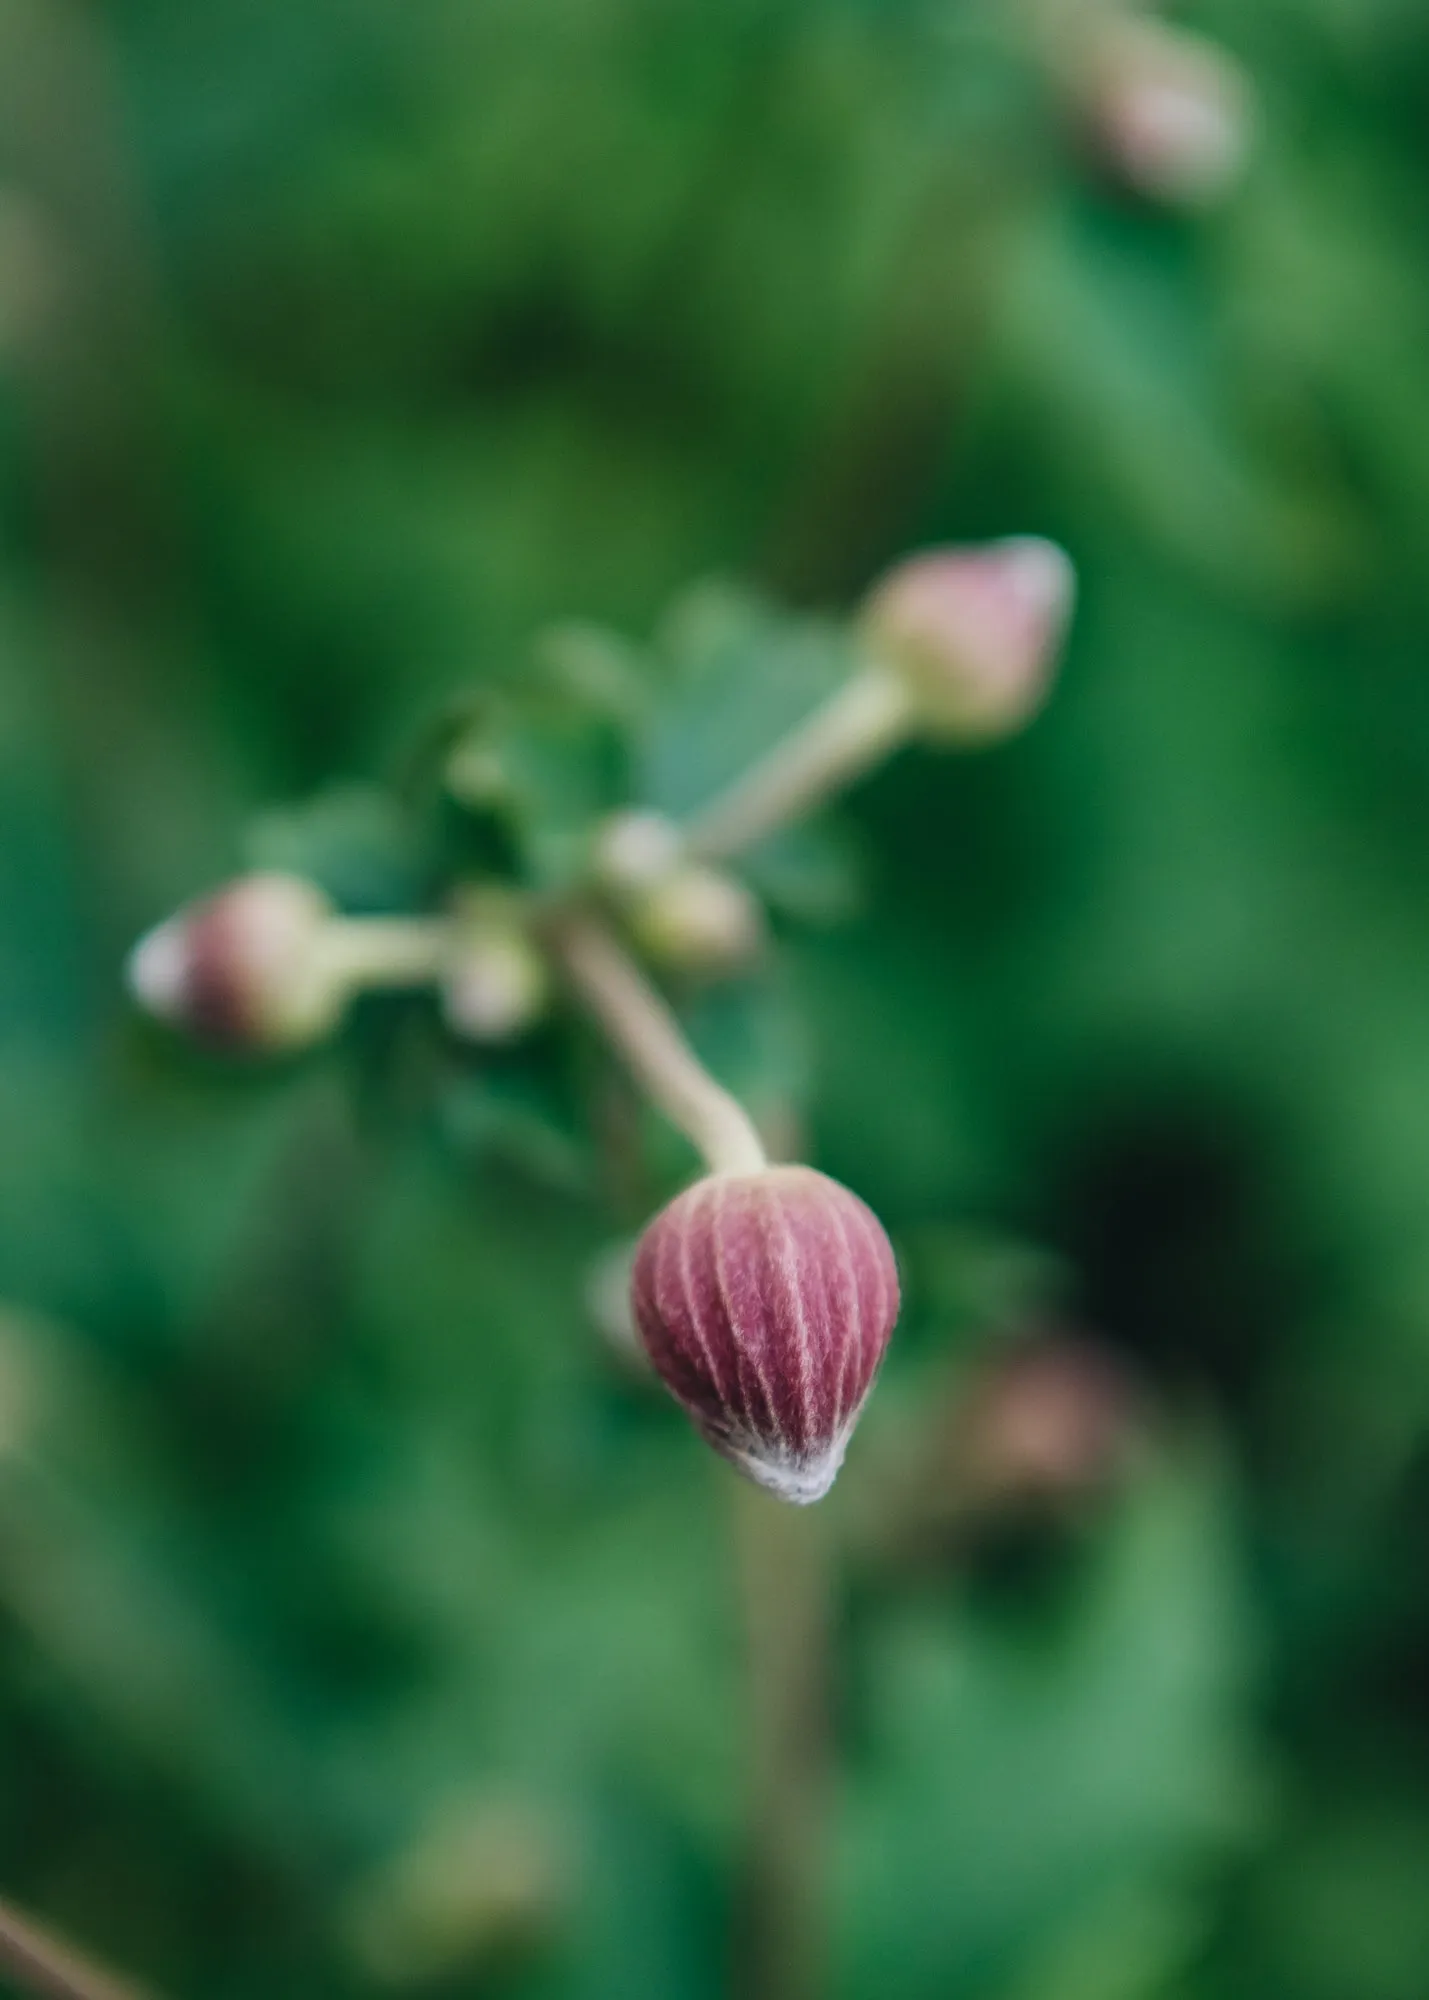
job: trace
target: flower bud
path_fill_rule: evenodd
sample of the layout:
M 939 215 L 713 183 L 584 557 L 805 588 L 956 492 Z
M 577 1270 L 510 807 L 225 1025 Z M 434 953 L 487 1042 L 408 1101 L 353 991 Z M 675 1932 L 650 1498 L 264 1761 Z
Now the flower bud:
M 652 809 L 632 808 L 612 814 L 597 830 L 592 860 L 595 875 L 600 885 L 620 898 L 650 888 L 678 869 L 681 858 L 681 836 L 678 827 L 668 818 Z
M 329 900 L 311 881 L 278 873 L 261 873 L 238 879 L 208 897 L 184 907 L 141 940 L 128 961 L 128 984 L 146 1011 L 212 1045 L 234 1049 L 271 1050 L 294 1048 L 316 1041 L 338 1022 L 345 995 L 343 981 L 335 974 L 324 948 L 337 914 Z
M 967 1388 L 959 1414 L 960 1444 L 957 1451 L 968 1492 L 985 1504 L 1054 1506 L 1074 1501 L 1106 1487 L 1124 1467 L 1142 1429 L 1141 1399 L 1131 1378 L 1114 1354 L 1088 1341 L 1062 1335 L 1037 1338 L 989 1357 Z
M 901 678 L 915 700 L 920 720 L 931 733 L 948 739 L 981 740 L 1011 733 L 1031 717 L 1044 699 L 1075 597 L 1075 572 L 1065 552 L 1051 541 L 1021 536 L 974 549 L 933 549 L 901 561 L 873 588 L 860 619 L 864 640 L 877 662 Z
M 1240 175 L 1250 146 L 1253 107 L 1250 83 L 1235 58 L 1202 38 L 1156 21 L 1118 21 L 1091 65 L 1086 90 L 1093 137 L 1112 166 L 1131 187 L 1150 198 L 1186 208 L 1205 207 L 1224 195 Z
M 695 865 L 678 868 L 630 903 L 629 922 L 636 943 L 659 965 L 700 976 L 715 977 L 738 970 L 756 957 L 765 939 L 764 913 L 755 895 L 738 879 L 710 867 Z
M 883 1227 L 863 1202 L 837 1182 L 806 1166 L 777 1166 L 746 1174 L 711 1175 L 675 1199 L 647 1227 L 636 1250 L 631 1301 L 642 1340 L 661 1378 L 712 1447 L 758 1484 L 792 1503 L 815 1502 L 828 1491 L 842 1462 L 850 1435 L 875 1377 L 899 1309 L 895 1259 Z
M 449 1028 L 463 1038 L 482 1043 L 510 1042 L 535 1025 L 546 1011 L 550 996 L 550 980 L 545 960 L 522 923 L 498 902 L 475 907 L 470 916 L 462 921 L 441 989 L 442 1009 Z

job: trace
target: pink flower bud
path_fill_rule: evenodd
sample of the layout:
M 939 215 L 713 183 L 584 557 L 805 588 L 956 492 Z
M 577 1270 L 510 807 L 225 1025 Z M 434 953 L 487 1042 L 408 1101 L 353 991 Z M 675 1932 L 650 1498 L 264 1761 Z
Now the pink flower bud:
M 821 1499 L 834 1480 L 898 1315 L 899 1291 L 893 1252 L 881 1224 L 861 1200 L 832 1179 L 806 1166 L 775 1166 L 755 1173 L 709 1176 L 675 1199 L 647 1227 L 636 1251 L 631 1297 L 637 1325 L 655 1368 L 707 1441 L 746 1475 L 787 1501 L 806 1503 Z
M 1252 138 L 1253 104 L 1250 82 L 1234 58 L 1209 41 L 1159 22 L 1130 20 L 1117 23 L 1090 68 L 1087 92 L 1092 133 L 1111 164 L 1130 186 L 1152 199 L 1187 208 L 1205 207 L 1223 196 L 1242 173 Z
M 1076 576 L 1067 554 L 1052 541 L 1022 536 L 971 549 L 933 549 L 901 561 L 872 589 L 861 618 L 864 639 L 875 658 L 901 678 L 912 694 L 924 727 L 945 738 L 980 739 L 1008 734 L 1029 719 L 1043 701 L 1073 606 Z
M 237 1049 L 282 1049 L 313 1042 L 335 1025 L 345 996 L 341 980 L 334 975 L 322 949 L 336 913 L 326 896 L 309 881 L 277 872 L 247 876 L 184 908 L 147 935 L 134 950 L 127 969 L 131 990 L 145 1010 L 213 1045 Z
M 956 1452 L 971 1491 L 987 1503 L 1057 1505 L 1098 1491 L 1120 1472 L 1142 1429 L 1140 1398 L 1134 1383 L 1114 1354 L 1089 1342 L 1065 1336 L 1047 1336 L 991 1356 L 969 1384 L 959 1417 L 961 1439 Z

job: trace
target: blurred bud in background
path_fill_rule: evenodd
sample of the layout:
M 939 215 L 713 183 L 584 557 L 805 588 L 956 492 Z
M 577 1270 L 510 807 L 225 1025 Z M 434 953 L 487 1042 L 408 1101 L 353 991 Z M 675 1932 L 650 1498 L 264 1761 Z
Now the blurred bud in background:
M 340 1018 L 345 996 L 344 982 L 329 963 L 324 946 L 337 914 L 329 899 L 313 884 L 296 876 L 265 872 L 236 880 L 208 897 L 188 905 L 142 938 L 129 959 L 128 978 L 131 992 L 146 1012 L 210 1045 L 240 1051 L 276 1051 L 309 1045 L 330 1031 Z
M 1061 1510 L 1108 1491 L 1128 1469 L 1146 1429 L 1141 1395 L 1118 1356 L 1080 1335 L 1053 1333 L 1040 1335 L 991 1352 L 966 1383 L 950 1424 L 961 1481 L 970 1502 L 979 1508 Z
M 593 873 L 600 886 L 619 899 L 650 889 L 679 867 L 681 859 L 681 836 L 678 828 L 665 816 L 650 809 L 634 808 L 610 815 L 597 830 L 592 859 Z
M 455 1035 L 475 1042 L 500 1044 L 514 1040 L 541 1021 L 550 1005 L 551 985 L 547 964 L 511 899 L 496 892 L 477 893 L 456 908 L 449 966 L 441 983 L 441 1004 L 447 1024 Z
M 1029 720 L 1045 699 L 1075 601 L 1075 573 L 1069 558 L 1058 545 L 1038 537 L 1015 537 L 979 548 L 932 549 L 899 562 L 876 583 L 866 599 L 861 616 L 862 639 L 874 660 L 902 680 L 914 699 L 923 728 L 940 739 L 973 741 L 1007 735 Z
M 1255 107 L 1252 83 L 1237 60 L 1211 41 L 1160 21 L 1128 17 L 1104 21 L 1083 59 L 1078 87 L 1092 144 L 1111 170 L 1132 189 L 1152 200 L 1190 209 L 1208 207 L 1225 196 L 1242 177 L 1254 133 Z
M 599 829 L 591 861 L 595 879 L 616 904 L 640 950 L 662 969 L 699 978 L 720 978 L 751 964 L 766 943 L 766 920 L 759 899 L 739 880 L 723 870 L 684 860 L 680 828 L 658 812 L 638 807 L 611 815 Z
M 943 1374 L 879 1441 L 853 1526 L 854 1542 L 874 1561 L 919 1561 L 959 1551 L 985 1528 L 1015 1523 L 1054 1525 L 1073 1521 L 1131 1477 L 1151 1441 L 1151 1413 L 1140 1385 L 1113 1351 L 1080 1335 L 1056 1329 L 996 1340 L 968 1365 Z
M 698 978 L 719 978 L 751 964 L 767 941 L 763 908 L 750 890 L 735 877 L 710 867 L 693 865 L 677 869 L 631 900 L 627 919 L 635 942 L 658 966 Z
M 549 1928 L 563 1902 L 567 1869 L 562 1843 L 551 1826 L 527 1802 L 476 1797 L 447 1806 L 375 1877 L 364 1883 L 349 1903 L 348 1934 L 352 1949 L 366 1974 L 389 1986 L 423 1985 L 532 1947 Z

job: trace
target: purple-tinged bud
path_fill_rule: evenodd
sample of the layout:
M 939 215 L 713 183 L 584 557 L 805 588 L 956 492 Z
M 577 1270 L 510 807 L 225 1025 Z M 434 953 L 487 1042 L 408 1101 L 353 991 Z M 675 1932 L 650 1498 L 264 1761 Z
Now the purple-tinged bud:
M 873 587 L 860 619 L 864 640 L 875 660 L 898 676 L 912 695 L 921 726 L 944 739 L 979 740 L 1010 734 L 1032 716 L 1045 698 L 1075 598 L 1075 573 L 1069 557 L 1055 543 L 1036 537 L 1015 537 L 978 548 L 932 549 L 901 561 Z
M 1198 36 L 1156 21 L 1125 20 L 1114 25 L 1089 69 L 1086 91 L 1092 135 L 1113 168 L 1133 188 L 1150 199 L 1185 208 L 1204 208 L 1222 197 L 1240 177 L 1250 147 L 1254 111 L 1251 84 L 1233 56 Z
M 746 1174 L 712 1175 L 685 1191 L 654 1218 L 639 1241 L 632 1278 L 632 1303 L 639 1332 L 657 1372 L 712 1447 L 758 1484 L 792 1503 L 812 1503 L 829 1491 L 881 1361 L 898 1312 L 899 1290 L 894 1254 L 881 1224 L 866 1205 L 842 1185 L 806 1166 L 777 1166 Z
M 335 976 L 324 949 L 336 913 L 328 898 L 311 882 L 277 872 L 241 877 L 210 896 L 184 907 L 141 940 L 128 961 L 128 982 L 135 997 L 148 1012 L 212 1045 L 239 1050 L 275 1050 L 299 1047 L 316 1041 L 337 1023 L 345 996 L 344 982 Z
M 1141 1393 L 1117 1356 L 1087 1340 L 1059 1335 L 1039 1337 L 990 1356 L 968 1384 L 958 1417 L 960 1437 L 956 1452 L 968 1492 L 985 1504 L 1057 1506 L 1091 1495 L 1111 1484 L 1124 1468 L 1144 1429 Z

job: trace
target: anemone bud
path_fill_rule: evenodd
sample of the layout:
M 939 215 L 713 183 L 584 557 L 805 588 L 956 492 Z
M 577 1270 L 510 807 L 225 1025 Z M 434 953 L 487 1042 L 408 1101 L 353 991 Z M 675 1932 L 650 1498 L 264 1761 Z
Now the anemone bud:
M 899 1294 L 895 1260 L 884 1229 L 866 1205 L 842 1185 L 806 1166 L 774 1166 L 752 1173 L 711 1175 L 684 1192 L 653 1219 L 638 1244 L 632 1278 L 632 1306 L 641 1338 L 659 1375 L 711 1446 L 755 1482 L 795 1504 L 819 1500 L 833 1483 L 897 1317 Z
M 758 900 L 744 884 L 725 872 L 699 864 L 681 865 L 630 902 L 629 921 L 636 942 L 658 964 L 697 976 L 716 977 L 733 972 L 755 959 L 765 941 L 764 913 Z
M 442 1009 L 449 1028 L 459 1036 L 477 1042 L 498 1044 L 513 1041 L 537 1024 L 546 1011 L 550 996 L 550 981 L 545 961 L 521 921 L 496 898 L 479 900 L 459 926 L 457 942 L 441 986 Z
M 934 548 L 901 561 L 875 586 L 865 604 L 861 621 L 864 638 L 876 660 L 899 676 L 911 692 L 924 727 L 941 738 L 973 740 L 1007 735 L 1031 717 L 1045 696 L 1074 601 L 1076 576 L 1069 558 L 1058 545 L 1038 537 L 1014 537 L 977 548 Z
M 1112 1351 L 1071 1336 L 1050 1334 L 992 1354 L 969 1382 L 959 1416 L 962 1435 L 957 1453 L 972 1494 L 986 1503 L 1058 1505 L 1089 1495 L 1110 1484 L 1125 1465 L 1144 1428 L 1141 1394 L 1133 1378 Z
M 1129 185 L 1149 198 L 1185 208 L 1207 207 L 1230 190 L 1244 167 L 1251 143 L 1254 108 L 1251 84 L 1237 60 L 1214 43 L 1159 21 L 1120 20 L 1091 68 L 1088 89 L 1092 133 L 1112 166 Z
M 237 1049 L 268 1050 L 298 1047 L 318 1039 L 336 1023 L 344 1000 L 343 986 L 328 964 L 323 947 L 336 913 L 325 894 L 306 879 L 279 873 L 260 873 L 240 878 L 205 898 L 184 907 L 141 940 L 129 959 L 128 980 L 132 993 L 146 1011 L 213 1045 Z

